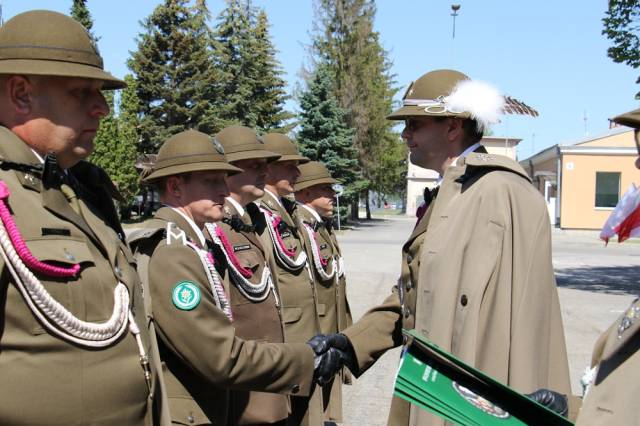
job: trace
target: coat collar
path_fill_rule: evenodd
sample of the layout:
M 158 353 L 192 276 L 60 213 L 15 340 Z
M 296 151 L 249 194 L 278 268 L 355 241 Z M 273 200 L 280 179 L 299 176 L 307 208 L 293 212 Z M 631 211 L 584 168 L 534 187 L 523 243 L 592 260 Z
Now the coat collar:
M 188 239 L 197 245 L 201 248 L 207 247 L 201 243 L 202 241 L 201 237 L 196 230 L 195 224 L 192 225 L 185 217 L 172 207 L 161 207 L 156 213 L 154 217 L 167 222 L 172 222 L 185 233 Z M 201 230 L 199 234 L 202 234 Z
M 0 157 L 9 161 L 37 166 L 41 165 L 41 161 L 35 154 L 28 145 L 6 127 L 0 126 L 0 139 L 2 142 L 0 145 Z M 21 184 L 25 187 L 40 192 L 42 191 L 41 176 L 35 174 L 16 171 L 16 175 Z
M 267 208 L 272 212 L 276 214 L 281 217 L 284 222 L 290 227 L 295 228 L 295 223 L 291 216 L 284 207 L 281 200 L 276 200 L 273 195 L 269 192 L 265 191 L 265 195 L 260 199 L 260 205 L 265 208 Z

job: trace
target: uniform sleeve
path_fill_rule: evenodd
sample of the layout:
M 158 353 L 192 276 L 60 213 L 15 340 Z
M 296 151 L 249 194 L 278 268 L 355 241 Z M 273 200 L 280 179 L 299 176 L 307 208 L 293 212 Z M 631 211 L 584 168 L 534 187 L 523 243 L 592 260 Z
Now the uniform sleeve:
M 210 286 L 199 258 L 190 247 L 179 245 L 167 245 L 162 242 L 151 258 L 149 265 L 149 282 L 155 320 L 163 343 L 187 365 L 206 379 L 217 386 L 238 390 L 250 390 L 308 395 L 312 386 L 314 363 L 313 351 L 307 344 L 276 344 L 245 341 L 235 336 L 235 330 L 231 322 L 215 304 Z M 200 301 L 196 306 L 177 306 L 172 294 L 175 287 L 183 282 L 198 286 Z
M 353 347 L 357 360 L 358 371 L 353 373 L 358 377 L 364 373 L 381 356 L 388 350 L 402 344 L 401 305 L 397 292 L 394 288 L 393 293 L 380 305 L 371 309 L 359 320 L 353 325 L 342 331 L 349 339 Z

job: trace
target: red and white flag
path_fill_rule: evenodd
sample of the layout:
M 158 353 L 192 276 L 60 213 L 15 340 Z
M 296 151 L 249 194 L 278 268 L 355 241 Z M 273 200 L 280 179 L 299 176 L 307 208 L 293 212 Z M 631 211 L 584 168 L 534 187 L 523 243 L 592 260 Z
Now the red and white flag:
M 614 235 L 618 234 L 618 242 L 620 243 L 631 237 L 640 237 L 640 189 L 632 183 L 628 190 L 620 200 L 605 223 L 599 237 L 607 243 Z

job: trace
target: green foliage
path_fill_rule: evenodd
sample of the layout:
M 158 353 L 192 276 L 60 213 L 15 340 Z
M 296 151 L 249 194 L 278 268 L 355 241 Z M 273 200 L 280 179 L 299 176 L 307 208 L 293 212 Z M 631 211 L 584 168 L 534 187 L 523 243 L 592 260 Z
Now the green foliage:
M 636 70 L 640 65 L 640 0 L 608 0 L 608 8 L 603 19 L 604 27 L 602 33 L 609 39 L 613 41 L 613 46 L 608 49 L 608 55 L 614 62 L 627 64 Z M 636 94 L 636 99 L 640 99 L 640 92 Z M 639 77 L 635 83 L 640 83 Z
M 276 51 L 268 33 L 269 26 L 266 13 L 252 5 L 251 0 L 227 0 L 227 5 L 220 14 L 214 32 L 213 49 L 215 53 L 216 67 L 224 73 L 220 94 L 224 102 L 220 112 L 220 118 L 225 125 L 236 123 L 266 131 L 282 128 L 292 115 L 284 110 L 284 104 L 287 98 L 285 88 L 286 84 L 281 77 L 283 70 L 275 57 Z
M 403 160 L 396 149 L 389 150 L 389 141 L 398 137 L 392 130 L 393 123 L 385 118 L 391 112 L 393 97 L 397 90 L 390 70 L 391 66 L 387 53 L 381 46 L 378 32 L 374 31 L 373 26 L 376 10 L 374 0 L 317 0 L 317 19 L 319 26 L 314 36 L 313 50 L 320 63 L 325 63 L 332 68 L 335 81 L 334 92 L 341 108 L 346 111 L 345 120 L 348 127 L 355 130 L 353 142 L 358 152 L 358 161 L 364 178 L 363 191 L 379 190 L 398 185 L 390 185 L 387 181 L 394 178 L 399 186 L 403 178 L 387 168 L 391 160 L 380 161 L 391 153 L 400 164 Z
M 207 25 L 208 13 L 205 2 L 200 0 L 193 6 L 186 0 L 164 0 L 143 23 L 144 32 L 138 36 L 138 48 L 129 60 L 129 66 L 135 76 L 137 84 L 137 95 L 140 100 L 140 142 L 139 151 L 147 153 L 155 153 L 163 141 L 172 135 L 189 128 L 193 128 L 208 133 L 213 133 L 218 130 L 215 118 L 221 97 L 217 91 L 221 74 L 215 67 L 211 59 L 210 42 L 210 31 Z
M 93 20 L 89 11 L 86 5 L 86 0 L 73 0 L 71 11 L 71 16 L 85 27 L 91 38 L 94 42 L 98 42 L 99 38 L 95 36 L 92 30 L 93 26 Z
M 138 190 L 138 174 L 135 168 L 137 136 L 135 134 L 135 124 L 133 124 L 133 131 L 130 127 L 132 123 L 124 122 L 124 116 L 116 117 L 114 113 L 114 91 L 106 91 L 105 97 L 110 109 L 109 114 L 101 120 L 100 126 L 94 141 L 95 148 L 88 160 L 104 169 L 112 180 L 125 200 L 126 204 L 130 203 Z M 130 92 L 136 89 L 128 88 L 123 91 L 122 98 L 130 98 Z M 132 80 L 129 76 L 128 83 Z
M 344 110 L 340 108 L 333 92 L 333 80 L 331 70 L 326 66 L 319 66 L 309 82 L 307 90 L 301 94 L 299 101 L 302 110 L 299 116 L 299 123 L 300 129 L 297 135 L 297 140 L 301 153 L 312 160 L 324 163 L 329 170 L 332 176 L 345 186 L 343 197 L 350 198 L 359 193 L 363 184 L 357 158 L 358 153 L 352 142 L 354 135 L 353 130 L 347 127 L 344 118 L 346 114 Z M 346 206 L 341 206 L 341 216 L 346 216 Z

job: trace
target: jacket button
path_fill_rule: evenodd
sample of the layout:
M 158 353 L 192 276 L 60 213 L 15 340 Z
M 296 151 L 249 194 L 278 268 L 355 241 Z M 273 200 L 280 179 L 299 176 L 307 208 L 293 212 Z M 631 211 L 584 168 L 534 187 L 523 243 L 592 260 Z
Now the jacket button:
M 461 297 L 460 302 L 462 306 L 466 306 L 468 302 L 468 300 L 467 296 L 463 294 Z
M 411 254 L 408 254 L 407 257 L 407 262 L 410 263 L 412 262 L 413 258 Z
M 410 291 L 413 287 L 413 283 L 411 279 L 407 280 L 407 281 L 405 286 L 407 291 Z
M 117 277 L 121 279 L 123 275 L 121 270 L 119 266 L 116 266 L 114 269 L 114 271 Z
M 404 308 L 403 306 L 403 314 L 405 318 L 409 318 L 409 317 L 411 314 L 411 312 L 409 308 L 405 306 Z
M 187 418 L 188 422 L 192 424 L 195 422 L 195 419 L 193 415 L 189 415 Z
M 291 393 L 295 394 L 299 393 L 300 389 L 300 386 L 298 384 L 294 384 L 291 388 Z

